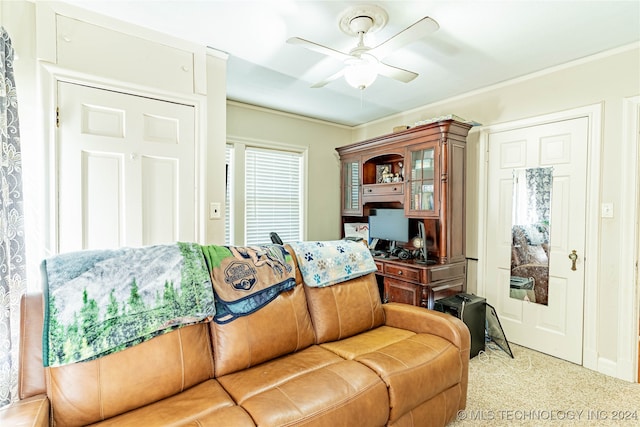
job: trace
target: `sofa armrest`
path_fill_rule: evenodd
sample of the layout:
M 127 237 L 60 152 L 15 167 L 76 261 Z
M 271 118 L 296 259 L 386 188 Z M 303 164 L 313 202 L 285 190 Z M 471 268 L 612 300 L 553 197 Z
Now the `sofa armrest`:
M 46 394 L 40 394 L 26 399 L 15 402 L 7 406 L 0 408 L 0 425 L 5 426 L 21 427 L 23 426 L 42 427 L 49 426 L 49 416 L 50 404 Z
M 461 366 L 460 379 L 461 395 L 457 407 L 459 411 L 466 407 L 468 384 L 468 373 L 471 338 L 469 329 L 463 321 L 451 315 L 403 303 L 387 303 L 382 305 L 385 313 L 385 325 L 412 331 L 416 333 L 432 334 L 443 338 L 452 343 L 459 350 Z
M 385 325 L 412 331 L 418 333 L 427 333 L 439 336 L 449 341 L 462 351 L 469 353 L 470 345 L 470 333 L 468 327 L 459 319 L 451 315 L 407 304 L 390 302 L 382 305 L 385 313 Z

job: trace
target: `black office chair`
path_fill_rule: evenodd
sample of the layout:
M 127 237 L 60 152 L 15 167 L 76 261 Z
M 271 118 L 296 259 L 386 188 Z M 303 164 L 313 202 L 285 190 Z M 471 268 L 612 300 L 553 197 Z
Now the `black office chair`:
M 276 244 L 283 245 L 283 241 L 282 240 L 276 232 L 271 232 L 270 234 L 270 238 L 272 242 L 272 243 Z

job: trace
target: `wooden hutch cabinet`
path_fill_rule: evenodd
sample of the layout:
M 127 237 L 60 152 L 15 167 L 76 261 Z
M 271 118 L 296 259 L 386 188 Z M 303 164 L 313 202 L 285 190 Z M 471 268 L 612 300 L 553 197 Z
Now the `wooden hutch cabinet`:
M 465 155 L 466 137 L 472 125 L 451 119 L 414 127 L 409 129 L 337 148 L 342 164 L 341 173 L 342 223 L 367 222 L 370 210 L 378 208 L 403 208 L 406 217 L 410 219 L 410 231 L 412 236 L 418 236 L 418 222 L 423 222 L 425 231 L 424 241 L 428 254 L 428 261 L 382 256 L 374 256 L 378 270 L 377 275 L 383 291 L 383 300 L 401 302 L 432 308 L 435 300 L 466 290 L 465 223 Z M 410 252 L 416 252 L 412 242 L 408 242 L 403 246 Z

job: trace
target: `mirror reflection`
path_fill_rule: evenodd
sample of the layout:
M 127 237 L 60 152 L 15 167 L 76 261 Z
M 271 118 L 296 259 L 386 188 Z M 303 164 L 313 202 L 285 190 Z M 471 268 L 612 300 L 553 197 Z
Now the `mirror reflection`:
M 553 175 L 553 167 L 539 168 L 517 169 L 513 171 L 513 200 L 510 297 L 540 304 L 548 305 L 549 261 L 549 237 L 550 215 Z

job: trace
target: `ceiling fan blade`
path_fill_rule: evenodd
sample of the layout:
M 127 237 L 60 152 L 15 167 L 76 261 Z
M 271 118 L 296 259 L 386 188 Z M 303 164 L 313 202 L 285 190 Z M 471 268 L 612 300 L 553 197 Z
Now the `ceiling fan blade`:
M 440 25 L 430 17 L 425 17 L 405 29 L 379 45 L 368 51 L 379 59 L 383 58 L 394 51 L 409 43 L 424 37 L 438 30 Z
M 344 75 L 344 68 L 338 72 L 332 75 L 324 80 L 317 83 L 316 83 L 310 87 L 312 88 L 320 88 L 333 81 L 336 80 Z
M 414 72 L 403 69 L 380 62 L 378 65 L 378 73 L 387 77 L 406 83 L 410 82 L 418 76 L 418 74 Z
M 351 57 L 350 55 L 344 53 L 322 45 L 297 37 L 292 37 L 287 40 L 287 43 L 301 46 L 308 49 L 328 56 L 333 57 L 342 61 Z

